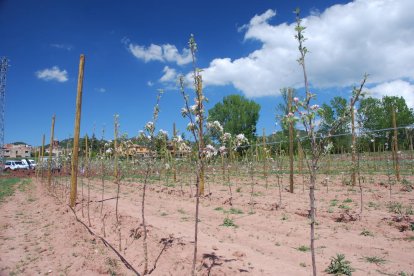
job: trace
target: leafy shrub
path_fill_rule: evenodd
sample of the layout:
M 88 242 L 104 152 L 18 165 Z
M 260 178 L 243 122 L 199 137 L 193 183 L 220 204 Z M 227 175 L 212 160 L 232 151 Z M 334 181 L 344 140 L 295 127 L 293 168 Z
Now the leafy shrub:
M 336 257 L 332 257 L 330 263 L 328 267 L 325 271 L 329 274 L 340 275 L 346 275 L 350 276 L 354 270 L 350 265 L 350 261 L 345 260 L 345 255 L 341 254 L 337 254 Z
M 387 206 L 387 207 L 389 211 L 389 212 L 397 214 L 402 214 L 402 209 L 403 207 L 401 203 L 393 201 L 394 202 L 390 202 Z
M 229 218 L 225 218 L 222 225 L 221 226 L 229 227 L 233 227 L 237 228 L 238 227 L 234 222 L 233 220 Z
M 404 191 L 411 192 L 413 190 L 414 186 L 413 184 L 406 179 L 404 178 L 401 183 L 403 186 L 402 190 Z
M 333 207 L 337 205 L 338 201 L 337 199 L 334 199 L 330 201 L 330 206 L 331 206 Z

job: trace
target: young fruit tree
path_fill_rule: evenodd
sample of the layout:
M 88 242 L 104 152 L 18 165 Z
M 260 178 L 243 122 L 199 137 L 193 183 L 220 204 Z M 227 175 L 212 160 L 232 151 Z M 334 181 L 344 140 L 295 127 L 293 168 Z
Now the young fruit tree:
M 204 158 L 205 152 L 203 136 L 204 138 L 204 128 L 205 116 L 204 103 L 206 99 L 203 94 L 202 87 L 202 77 L 200 73 L 201 72 L 196 66 L 196 57 L 197 45 L 192 34 L 189 40 L 189 47 L 191 52 L 193 64 L 193 83 L 196 96 L 195 100 L 195 104 L 190 106 L 189 101 L 189 97 L 185 91 L 185 85 L 184 76 L 180 76 L 179 81 L 181 93 L 184 99 L 184 106 L 181 111 L 182 116 L 188 119 L 189 121 L 187 128 L 192 134 L 194 140 L 197 147 L 196 172 L 196 199 L 195 222 L 194 253 L 192 267 L 192 275 L 195 275 L 195 268 L 197 257 L 198 226 L 199 218 L 199 200 L 200 194 L 203 194 L 204 190 Z
M 301 24 L 300 9 L 295 10 L 296 17 L 295 36 L 298 43 L 298 47 L 300 55 L 298 60 L 303 72 L 305 93 L 305 98 L 301 101 L 296 96 L 293 100 L 293 104 L 292 111 L 285 118 L 287 123 L 298 121 L 302 122 L 306 135 L 305 139 L 310 140 L 310 148 L 309 153 L 305 151 L 305 155 L 309 155 L 308 159 L 305 157 L 310 176 L 309 190 L 310 206 L 309 214 L 310 222 L 310 244 L 313 275 L 317 275 L 316 270 L 315 243 L 315 217 L 316 213 L 315 202 L 315 187 L 318 167 L 318 163 L 323 154 L 330 151 L 332 144 L 329 139 L 335 132 L 346 120 L 350 116 L 354 109 L 355 105 L 358 101 L 367 78 L 367 75 L 365 75 L 359 87 L 353 89 L 352 95 L 352 99 L 344 115 L 337 120 L 330 124 L 330 128 L 327 136 L 319 136 L 317 130 L 317 121 L 323 114 L 323 109 L 316 104 L 311 103 L 316 95 L 310 92 L 308 78 L 306 69 L 305 58 L 308 51 L 304 44 L 305 39 L 304 34 L 306 28 Z

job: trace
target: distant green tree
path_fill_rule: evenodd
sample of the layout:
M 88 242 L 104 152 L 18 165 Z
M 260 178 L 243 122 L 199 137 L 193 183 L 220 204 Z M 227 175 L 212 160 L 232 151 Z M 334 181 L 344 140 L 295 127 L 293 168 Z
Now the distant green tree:
M 362 100 L 360 104 L 360 108 L 358 114 L 359 118 L 362 123 L 363 130 L 370 131 L 392 128 L 392 111 L 394 107 L 396 115 L 397 126 L 406 126 L 414 123 L 414 110 L 408 107 L 404 98 L 403 97 L 389 96 L 385 96 L 381 99 L 378 99 L 370 97 Z M 390 134 L 386 139 L 386 131 L 374 133 L 373 137 L 376 137 L 377 142 L 385 143 L 386 142 L 390 143 L 392 134 Z M 401 130 L 399 136 L 404 134 Z
M 319 131 L 324 134 L 328 133 L 332 127 L 332 125 L 341 118 L 347 118 L 340 127 L 338 127 L 334 135 L 338 135 L 350 133 L 350 116 L 345 116 L 348 109 L 347 104 L 347 99 L 337 96 L 330 101 L 330 105 L 325 103 L 321 106 L 323 110 L 321 118 L 322 120 Z M 351 143 L 351 134 L 343 136 L 337 136 L 332 138 L 333 145 L 335 150 L 339 152 L 342 147 L 348 147 Z
M 223 127 L 224 131 L 233 134 L 231 135 L 244 134 L 247 139 L 248 138 L 250 142 L 254 140 L 256 133 L 256 127 L 259 117 L 260 105 L 251 100 L 249 100 L 242 96 L 238 95 L 230 95 L 223 98 L 223 101 L 218 103 L 208 111 L 208 121 L 212 122 L 215 121 L 219 121 Z
M 280 103 L 276 106 L 276 110 L 277 114 L 276 115 L 276 119 L 279 120 L 280 124 L 285 135 L 288 135 L 289 130 L 288 129 L 289 127 L 284 118 L 290 112 L 288 107 L 289 105 L 289 91 L 291 91 L 292 95 L 292 99 L 296 97 L 297 96 L 297 92 L 295 89 L 291 88 L 283 88 L 280 90 L 282 102 Z M 296 122 L 294 122 L 294 127 L 295 129 Z

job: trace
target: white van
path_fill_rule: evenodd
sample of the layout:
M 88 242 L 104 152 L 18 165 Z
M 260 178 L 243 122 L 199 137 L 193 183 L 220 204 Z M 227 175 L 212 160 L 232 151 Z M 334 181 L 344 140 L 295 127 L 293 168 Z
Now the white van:
M 34 169 L 36 168 L 36 164 L 34 160 L 30 159 L 22 159 L 21 161 L 23 165 L 24 165 L 28 168 L 26 169 Z

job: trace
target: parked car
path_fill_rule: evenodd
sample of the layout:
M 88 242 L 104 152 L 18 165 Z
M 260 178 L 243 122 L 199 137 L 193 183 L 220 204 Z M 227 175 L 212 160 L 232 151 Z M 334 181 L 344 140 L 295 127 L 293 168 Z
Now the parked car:
M 15 161 L 15 163 L 21 168 L 19 169 L 24 169 L 28 170 L 29 168 L 29 166 L 25 164 L 21 161 Z
M 30 168 L 26 165 L 25 165 L 20 161 L 10 160 L 6 160 L 4 168 L 4 170 L 13 170 L 26 169 Z

